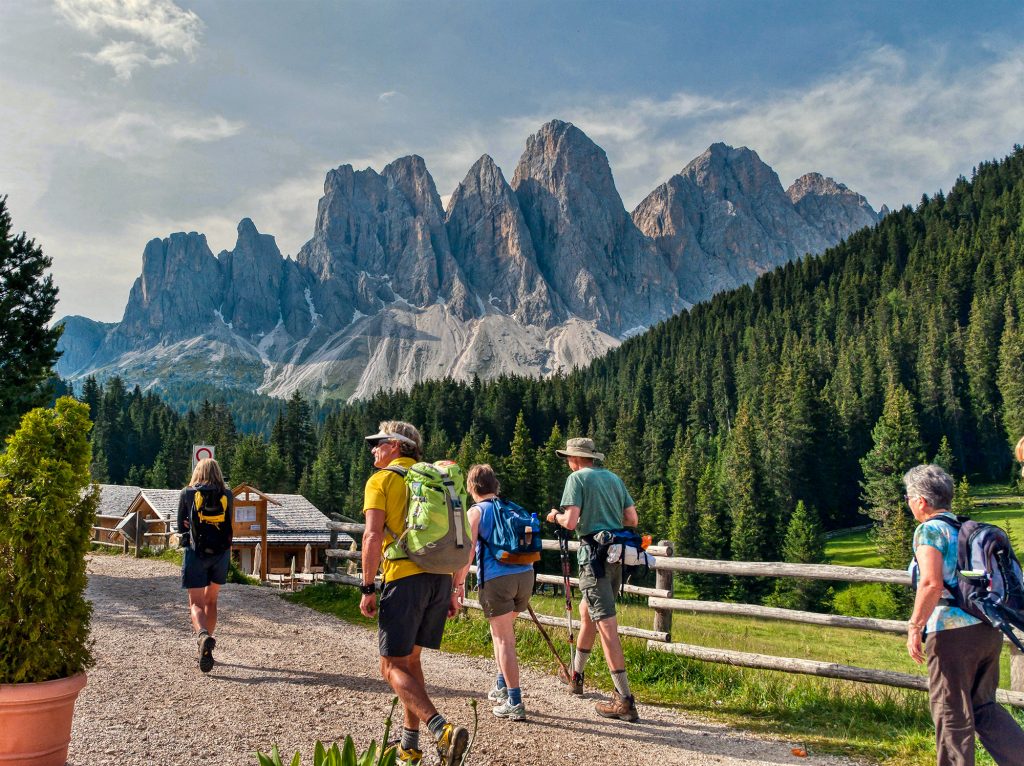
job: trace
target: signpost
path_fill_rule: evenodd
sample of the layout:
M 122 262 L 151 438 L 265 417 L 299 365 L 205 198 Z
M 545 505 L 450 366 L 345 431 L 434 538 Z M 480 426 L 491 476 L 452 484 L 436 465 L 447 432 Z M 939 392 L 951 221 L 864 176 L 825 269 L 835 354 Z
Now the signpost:
M 198 445 L 192 445 L 192 469 L 194 470 L 198 463 L 200 461 L 204 459 L 215 459 L 215 447 L 212 445 L 206 445 L 200 444 Z

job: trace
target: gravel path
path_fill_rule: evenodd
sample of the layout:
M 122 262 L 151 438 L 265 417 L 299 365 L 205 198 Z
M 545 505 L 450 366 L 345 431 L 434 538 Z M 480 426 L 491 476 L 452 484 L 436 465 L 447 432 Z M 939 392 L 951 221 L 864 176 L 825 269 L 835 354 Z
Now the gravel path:
M 90 559 L 88 596 L 94 604 L 93 627 L 96 664 L 77 703 L 68 765 L 77 766 L 127 765 L 131 764 L 255 766 L 254 751 L 278 742 L 283 754 L 303 750 L 307 766 L 312 762 L 312 744 L 318 739 L 330 743 L 351 733 L 360 749 L 380 733 L 392 693 L 379 675 L 375 632 L 285 601 L 271 589 L 228 584 L 221 592 L 215 669 L 207 676 L 198 672 L 184 594 L 178 587 L 178 568 L 168 562 L 98 554 Z M 582 763 L 633 766 L 660 764 L 824 764 L 835 766 L 850 763 L 840 758 L 792 756 L 790 742 L 770 741 L 660 707 L 641 704 L 638 725 L 600 719 L 593 710 L 596 693 L 573 699 L 554 678 L 525 668 L 522 681 L 530 720 L 518 724 L 493 718 L 483 694 L 492 679 L 492 661 L 426 651 L 423 662 L 431 697 L 448 718 L 471 726 L 468 698 L 480 699 L 480 730 L 471 760 L 474 766 L 533 766 Z

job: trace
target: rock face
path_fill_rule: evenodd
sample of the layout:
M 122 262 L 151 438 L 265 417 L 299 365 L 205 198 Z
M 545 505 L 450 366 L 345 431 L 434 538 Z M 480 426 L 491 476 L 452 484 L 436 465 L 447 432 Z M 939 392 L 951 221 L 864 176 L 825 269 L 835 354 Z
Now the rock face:
M 235 249 L 213 256 L 202 233 L 178 233 L 146 244 L 141 275 L 132 288 L 121 323 L 106 326 L 81 317 L 66 318 L 58 372 L 65 377 L 119 374 L 134 384 L 164 386 L 200 380 L 284 397 L 298 389 L 317 397 L 352 398 L 441 376 L 490 378 L 504 374 L 547 374 L 586 364 L 632 334 L 723 289 L 732 288 L 807 252 L 818 252 L 879 219 L 863 197 L 816 173 L 805 175 L 784 191 L 775 172 L 748 149 L 716 144 L 651 193 L 630 215 L 623 207 L 604 151 L 572 124 L 553 120 L 529 138 L 510 185 L 489 155 L 481 156 L 452 194 L 446 213 L 422 157 L 400 157 L 379 172 L 343 165 L 328 172 L 311 237 L 293 259 L 282 256 L 272 236 L 260 233 L 250 219 L 240 221 Z
M 672 313 L 681 306 L 672 280 L 666 280 L 661 255 L 633 224 L 615 187 L 606 154 L 573 124 L 553 120 L 530 137 L 512 182 L 535 247 L 540 271 L 572 315 L 596 322 L 599 328 L 616 336 L 637 327 L 642 328 Z
M 855 230 L 877 222 L 878 217 L 864 199 L 842 185 L 814 173 L 802 177 L 786 192 L 774 171 L 748 148 L 735 149 L 719 143 L 715 144 L 645 198 L 632 214 L 637 227 L 655 242 L 660 252 L 668 259 L 671 271 L 677 276 L 680 295 L 690 304 L 710 298 L 715 293 L 750 281 L 769 270 L 807 253 L 818 253 L 844 239 Z

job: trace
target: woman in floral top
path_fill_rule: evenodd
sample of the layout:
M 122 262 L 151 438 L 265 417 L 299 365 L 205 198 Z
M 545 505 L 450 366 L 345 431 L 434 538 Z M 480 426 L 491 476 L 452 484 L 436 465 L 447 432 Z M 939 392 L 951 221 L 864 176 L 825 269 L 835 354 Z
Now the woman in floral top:
M 941 766 L 974 766 L 975 732 L 985 748 L 1000 766 L 1023 763 L 1024 733 L 1014 720 L 994 699 L 999 677 L 999 657 L 1003 638 L 999 631 L 952 605 L 948 587 L 955 587 L 958 529 L 943 519 L 956 520 L 949 510 L 954 489 L 953 480 L 943 469 L 934 465 L 922 465 L 911 469 L 903 478 L 907 503 L 914 517 L 920 524 L 915 531 L 913 545 L 919 576 L 914 606 L 908 625 L 907 649 L 910 656 L 919 664 L 927 658 L 931 714 L 936 727 L 937 763 Z

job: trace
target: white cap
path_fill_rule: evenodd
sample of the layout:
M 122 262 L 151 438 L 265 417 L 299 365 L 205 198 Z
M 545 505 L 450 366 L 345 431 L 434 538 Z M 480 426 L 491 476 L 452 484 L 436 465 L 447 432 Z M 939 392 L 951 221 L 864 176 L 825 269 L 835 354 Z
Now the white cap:
M 418 446 L 415 441 L 401 434 L 390 432 L 379 432 L 365 437 L 365 440 L 372 443 L 376 443 L 389 440 L 395 440 L 406 444 L 415 448 Z

